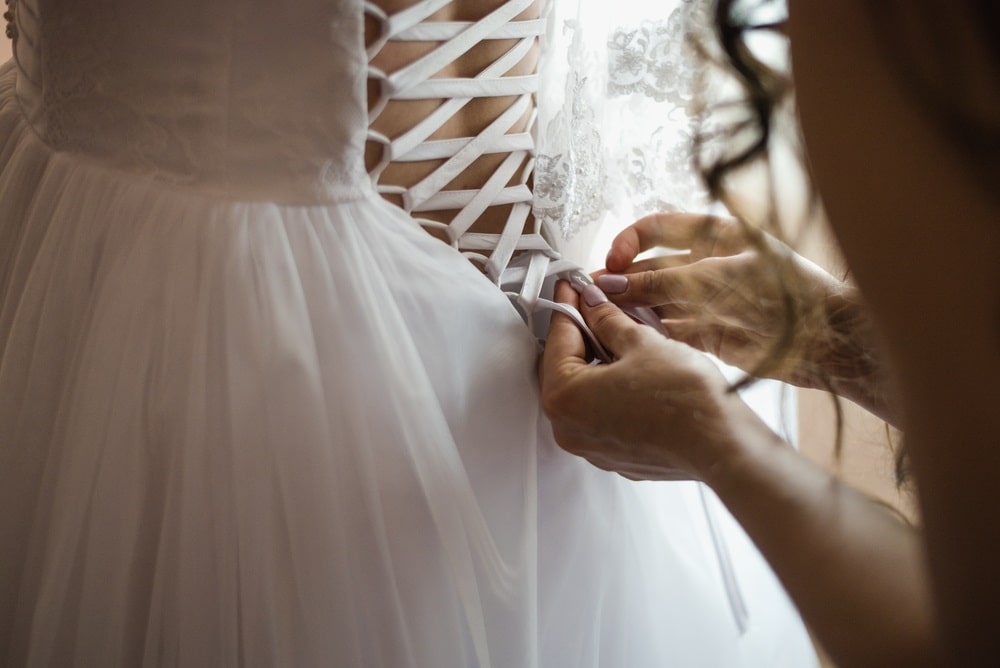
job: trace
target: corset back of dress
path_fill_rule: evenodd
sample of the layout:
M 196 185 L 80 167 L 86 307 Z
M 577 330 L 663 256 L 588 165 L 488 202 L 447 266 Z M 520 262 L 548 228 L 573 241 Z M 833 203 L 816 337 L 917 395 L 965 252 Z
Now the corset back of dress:
M 365 58 L 360 4 L 352 0 L 300 0 L 289 4 L 252 0 L 146 0 L 137 3 L 118 0 L 18 0 L 13 8 L 16 14 L 15 57 L 21 70 L 18 94 L 36 132 L 54 149 L 90 156 L 118 167 L 234 197 L 304 203 L 335 199 L 365 180 L 362 159 L 365 107 L 364 95 Z

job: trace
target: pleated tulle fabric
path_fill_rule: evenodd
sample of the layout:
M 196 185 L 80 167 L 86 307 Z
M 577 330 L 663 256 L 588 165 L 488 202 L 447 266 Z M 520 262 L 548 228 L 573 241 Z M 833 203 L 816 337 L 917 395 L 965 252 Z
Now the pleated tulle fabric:
M 696 484 L 634 485 L 558 451 L 540 411 L 535 370 L 538 347 L 506 298 L 465 260 L 366 187 L 345 187 L 318 204 L 290 204 L 226 197 L 51 146 L 29 126 L 16 91 L 18 72 L 8 63 L 0 77 L 0 666 L 666 666 L 811 665 L 809 642 L 792 607 L 747 539 L 727 523 L 731 551 L 752 616 L 743 635 L 733 619 Z

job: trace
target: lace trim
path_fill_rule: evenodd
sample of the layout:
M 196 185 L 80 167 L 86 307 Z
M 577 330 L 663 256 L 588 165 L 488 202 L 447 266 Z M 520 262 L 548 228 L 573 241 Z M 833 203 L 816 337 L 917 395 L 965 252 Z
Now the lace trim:
M 535 215 L 568 241 L 592 224 L 610 215 L 622 224 L 653 211 L 699 210 L 708 206 L 708 197 L 694 163 L 692 147 L 699 128 L 704 128 L 703 96 L 708 67 L 694 50 L 695 34 L 701 39 L 711 23 L 707 3 L 692 0 L 664 4 L 664 18 L 649 18 L 661 8 L 644 7 L 639 13 L 631 2 L 604 10 L 585 0 L 566 18 L 561 14 L 551 41 L 547 85 L 563 87 L 563 92 L 542 96 L 543 123 L 535 173 Z M 594 22 L 603 22 L 607 27 L 595 31 Z
M 609 61 L 608 65 L 609 77 L 608 91 L 613 96 L 629 95 L 636 93 L 649 97 L 658 102 L 669 102 L 675 107 L 690 111 L 696 86 L 697 69 L 686 55 L 684 45 L 687 39 L 686 20 L 679 7 L 666 21 L 644 20 L 637 28 L 618 27 L 608 40 Z
M 534 214 L 548 229 L 558 229 L 565 240 L 571 239 L 584 227 L 598 221 L 605 213 L 606 172 L 602 152 L 602 142 L 592 106 L 587 105 L 583 93 L 588 80 L 574 72 L 568 80 L 569 113 L 558 112 L 552 126 L 563 126 L 570 136 L 564 151 L 554 155 L 538 154 L 536 158 L 536 176 L 534 184 Z

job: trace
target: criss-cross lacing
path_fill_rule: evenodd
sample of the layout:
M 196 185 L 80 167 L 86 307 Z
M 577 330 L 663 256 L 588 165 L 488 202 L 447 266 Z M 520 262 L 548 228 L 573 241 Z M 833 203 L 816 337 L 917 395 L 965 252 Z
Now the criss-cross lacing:
M 381 156 L 369 172 L 380 194 L 399 196 L 402 208 L 426 228 L 435 231 L 477 265 L 514 302 L 531 327 L 537 309 L 556 310 L 567 314 L 583 329 L 597 355 L 608 362 L 609 357 L 576 310 L 541 296 L 550 277 L 561 276 L 580 286 L 591 280 L 576 264 L 561 257 L 543 236 L 540 223 L 530 216 L 532 195 L 528 185 L 534 165 L 532 133 L 536 115 L 532 98 L 538 87 L 538 74 L 512 75 L 507 74 L 528 54 L 544 30 L 545 19 L 513 20 L 532 5 L 533 0 L 511 0 L 477 21 L 430 21 L 426 20 L 453 0 L 427 0 L 391 15 L 369 1 L 364 11 L 379 22 L 380 32 L 368 49 L 369 63 L 390 41 L 438 43 L 432 51 L 390 74 L 369 64 L 369 79 L 377 82 L 378 98 L 369 110 L 368 140 L 381 146 Z M 511 96 L 512 103 L 476 136 L 444 139 L 429 138 L 474 98 Z M 400 136 L 391 138 L 371 128 L 391 100 L 441 100 L 441 105 Z M 512 40 L 515 44 L 473 77 L 449 78 L 434 76 L 479 43 L 492 40 Z M 451 181 L 484 154 L 507 154 L 481 187 L 473 190 L 444 189 Z M 379 183 L 388 164 L 436 160 L 444 161 L 426 177 L 409 187 Z M 501 233 L 471 232 L 471 228 L 489 207 L 509 204 L 510 210 Z M 447 224 L 421 215 L 429 211 L 458 211 Z M 519 120 L 527 117 L 526 128 L 514 130 Z

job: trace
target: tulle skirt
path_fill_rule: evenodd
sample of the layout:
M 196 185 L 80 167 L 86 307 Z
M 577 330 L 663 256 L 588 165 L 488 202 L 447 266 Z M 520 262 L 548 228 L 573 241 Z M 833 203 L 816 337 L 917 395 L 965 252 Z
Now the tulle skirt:
M 12 68 L 0 72 L 0 634 L 0 664 L 41 666 L 520 666 L 811 665 L 810 644 L 793 609 L 750 544 L 712 499 L 748 616 L 735 615 L 698 485 L 686 483 L 634 485 L 558 451 L 539 408 L 535 367 L 538 347 L 505 297 L 456 252 L 425 234 L 408 217 L 364 188 L 342 201 L 310 206 L 232 201 L 104 167 L 92 160 L 52 151 L 31 132 L 17 106 Z

